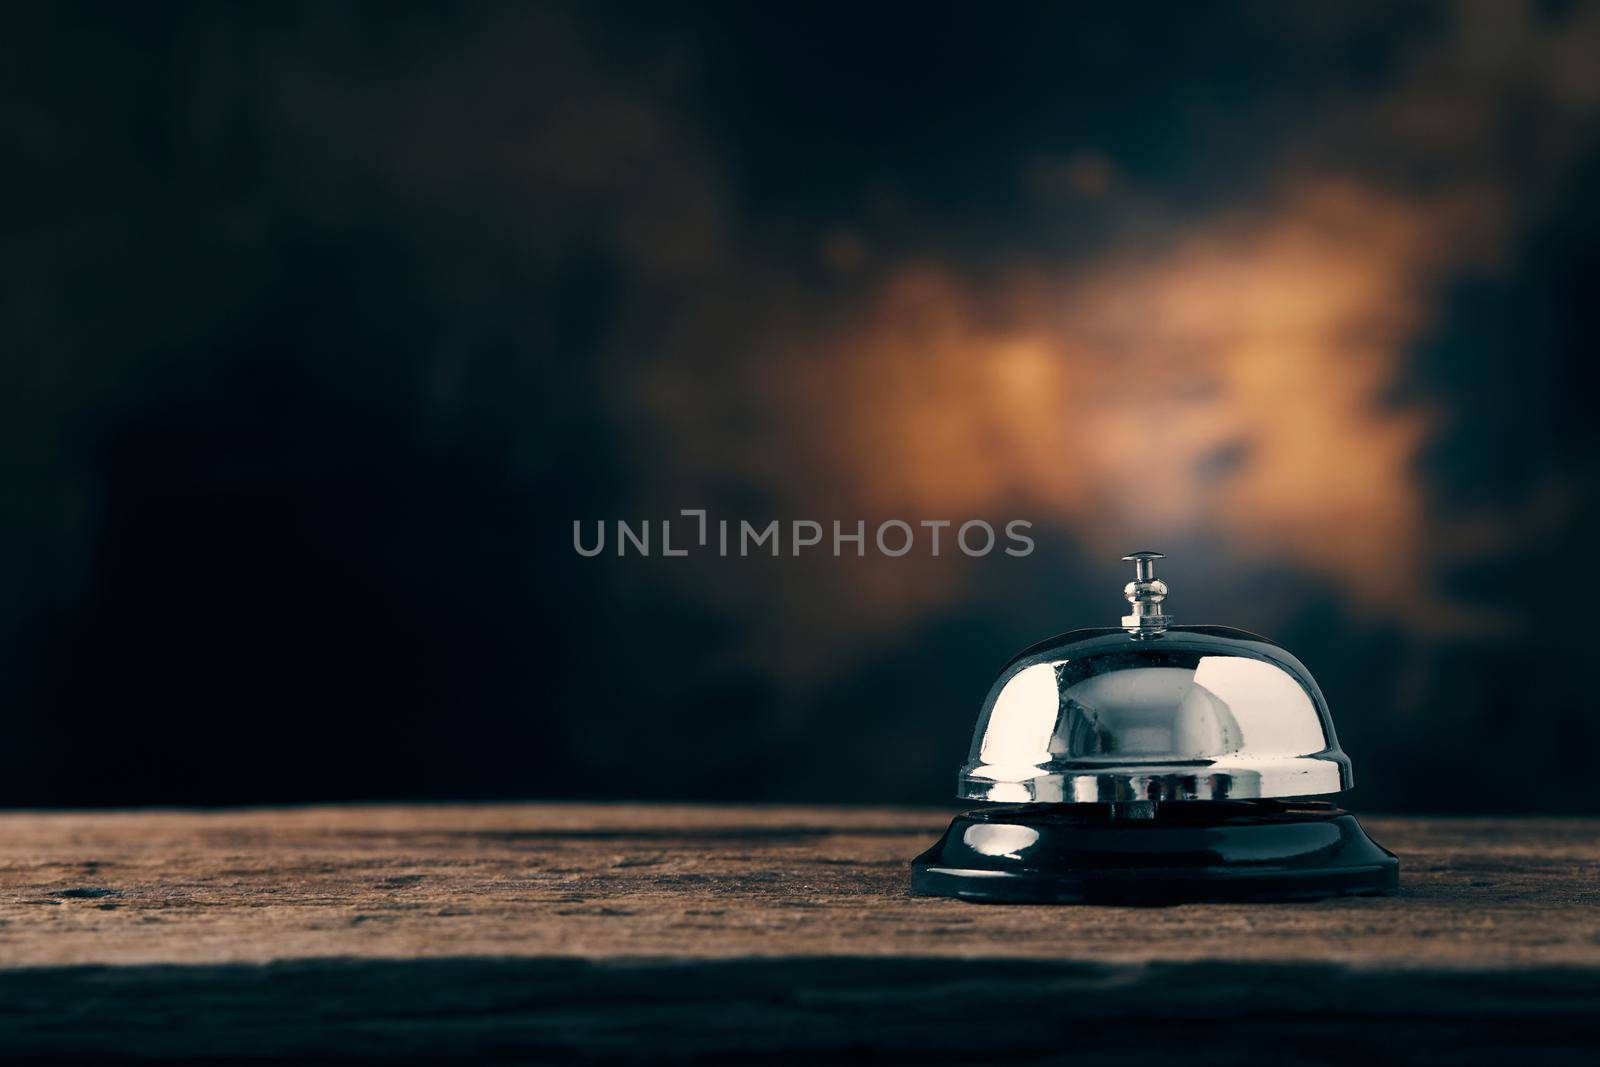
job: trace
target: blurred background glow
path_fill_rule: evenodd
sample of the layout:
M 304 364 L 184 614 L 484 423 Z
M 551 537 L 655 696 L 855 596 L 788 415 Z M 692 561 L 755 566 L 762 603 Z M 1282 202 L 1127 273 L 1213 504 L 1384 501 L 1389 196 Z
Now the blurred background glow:
M 1010 653 L 1055 631 L 1116 623 L 1127 549 L 1160 548 L 1179 622 L 1220 622 L 1268 634 L 1298 654 L 1324 686 L 1367 810 L 1600 810 L 1587 778 L 1600 733 L 1585 668 L 1598 445 L 1582 368 L 1595 350 L 1600 113 L 1600 4 L 1485 0 L 1473 3 L 1156 5 L 1151 11 L 721 5 L 41 5 L 2 16 L 13 215 L 5 239 L 7 348 L 0 397 L 0 684 L 11 729 L 0 763 L 0 800 L 13 804 L 210 803 L 388 797 L 675 797 L 945 803 L 983 691 Z M 571 521 L 675 518 L 682 507 L 733 520 L 1032 519 L 1033 556 L 581 558 L 570 547 Z

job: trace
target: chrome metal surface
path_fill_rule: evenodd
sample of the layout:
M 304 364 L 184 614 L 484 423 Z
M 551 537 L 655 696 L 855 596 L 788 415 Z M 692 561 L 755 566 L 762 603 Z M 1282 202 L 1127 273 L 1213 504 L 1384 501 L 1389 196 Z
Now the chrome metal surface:
M 1163 553 L 1140 551 L 1123 556 L 1123 560 L 1135 562 L 1136 579 L 1125 586 L 1124 595 L 1132 607 L 1132 614 L 1122 617 L 1122 625 L 1133 634 L 1160 633 L 1173 623 L 1171 616 L 1165 614 L 1162 605 L 1169 590 L 1165 583 L 1154 578 L 1154 560 L 1165 558 Z
M 1325 701 L 1309 671 L 1289 652 L 1257 635 L 1226 627 L 1145 625 L 1160 614 L 1160 600 L 1152 591 L 1143 603 L 1154 605 L 1137 627 L 1076 630 L 1027 649 L 1007 665 L 989 692 L 978 721 L 969 760 L 959 775 L 960 797 L 1001 802 L 1115 803 L 1303 797 L 1334 793 L 1353 785 L 1349 760 L 1340 749 Z M 1128 586 L 1158 584 L 1148 570 L 1157 553 L 1137 553 L 1140 580 Z

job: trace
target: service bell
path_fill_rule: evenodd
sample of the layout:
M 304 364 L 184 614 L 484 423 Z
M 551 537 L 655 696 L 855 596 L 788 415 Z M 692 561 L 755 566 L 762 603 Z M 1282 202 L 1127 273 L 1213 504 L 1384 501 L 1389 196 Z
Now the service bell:
M 989 902 L 1174 902 L 1188 900 L 1278 900 L 1389 892 L 1397 887 L 1398 860 L 1368 837 L 1353 815 L 1320 798 L 1352 788 L 1351 764 L 1339 746 L 1324 697 L 1308 670 L 1284 648 L 1247 631 L 1217 626 L 1178 626 L 1164 610 L 1168 587 L 1153 575 L 1158 552 L 1135 552 L 1123 558 L 1135 564 L 1135 578 L 1123 591 L 1132 608 L 1119 627 L 1075 630 L 1026 649 L 1005 666 L 985 700 L 958 787 L 960 797 L 997 804 L 958 815 L 939 842 L 913 862 L 913 892 Z

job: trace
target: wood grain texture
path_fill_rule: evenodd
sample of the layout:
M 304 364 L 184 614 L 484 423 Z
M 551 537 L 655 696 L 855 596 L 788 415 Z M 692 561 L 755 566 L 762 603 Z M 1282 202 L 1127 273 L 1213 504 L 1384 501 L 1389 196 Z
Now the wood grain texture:
M 1600 1026 L 1600 822 L 1576 820 L 1366 818 L 1371 833 L 1403 859 L 1400 895 L 1291 905 L 1204 905 L 1152 908 L 982 906 L 907 896 L 907 863 L 944 828 L 947 811 L 671 806 L 466 805 L 418 807 L 349 807 L 231 812 L 17 813 L 0 816 L 0 1053 L 29 1057 L 428 1059 L 470 1055 L 514 1061 L 798 1056 L 800 1063 L 902 1051 L 930 1062 L 1052 1057 L 1072 1048 L 1182 1055 L 1192 1063 L 1256 1052 L 1287 1062 L 1316 1062 L 1329 1048 L 1364 1057 L 1413 1046 L 1437 1061 L 1483 1062 L 1514 1039 L 1550 1058 L 1591 1058 Z

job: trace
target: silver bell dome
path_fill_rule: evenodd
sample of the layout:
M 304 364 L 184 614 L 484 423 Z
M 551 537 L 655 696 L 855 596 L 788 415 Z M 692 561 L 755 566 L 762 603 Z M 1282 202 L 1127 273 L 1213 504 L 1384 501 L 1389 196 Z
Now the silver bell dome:
M 1136 576 L 1123 590 L 1133 609 L 1119 627 L 1071 631 L 1027 649 L 1007 664 L 988 694 L 979 717 L 970 756 L 958 779 L 961 798 L 1012 803 L 1124 803 L 1300 797 L 1340 792 L 1353 785 L 1350 762 L 1340 748 L 1324 698 L 1308 670 L 1288 651 L 1257 635 L 1223 626 L 1176 626 L 1162 608 L 1168 589 L 1152 572 L 1158 553 L 1137 552 L 1123 558 L 1135 562 Z

